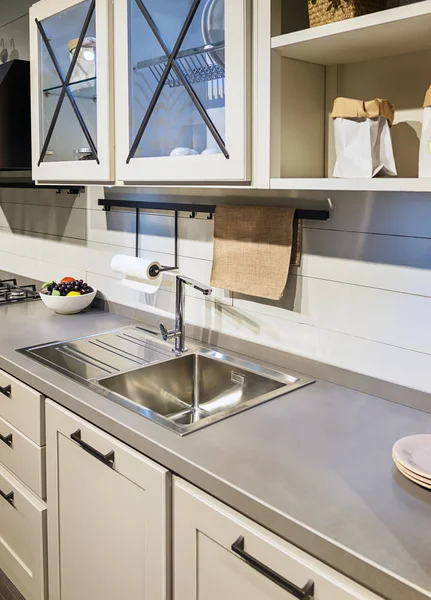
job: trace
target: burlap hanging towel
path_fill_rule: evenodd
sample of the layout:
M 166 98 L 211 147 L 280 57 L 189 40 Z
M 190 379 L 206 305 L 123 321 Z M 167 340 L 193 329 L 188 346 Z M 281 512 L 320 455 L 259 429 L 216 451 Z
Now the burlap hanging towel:
M 211 285 L 238 293 L 275 300 L 279 300 L 283 295 L 288 276 L 290 263 L 299 264 L 301 248 L 301 223 L 294 220 L 295 209 L 274 207 L 236 206 L 216 206 L 213 260 Z M 294 226 L 298 228 L 294 237 Z M 296 245 L 292 254 L 292 244 Z

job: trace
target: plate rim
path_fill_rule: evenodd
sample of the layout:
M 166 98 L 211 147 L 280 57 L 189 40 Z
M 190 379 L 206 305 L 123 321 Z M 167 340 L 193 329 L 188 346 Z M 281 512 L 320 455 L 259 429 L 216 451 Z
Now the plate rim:
M 392 455 L 397 458 L 397 460 L 404 468 L 413 473 L 427 479 L 431 479 L 431 470 L 428 472 L 420 468 L 416 469 L 417 468 L 413 469 L 411 464 L 407 464 L 401 455 L 399 449 L 402 445 L 406 443 L 409 439 L 421 437 L 425 437 L 429 438 L 431 444 L 431 434 L 425 433 L 423 434 L 415 434 L 408 436 L 406 436 L 396 441 L 392 449 Z
M 406 470 L 402 468 L 402 466 L 396 463 L 395 464 L 395 465 L 397 469 L 405 478 L 419 486 L 423 488 L 424 489 L 431 491 L 431 481 L 428 483 L 422 481 L 416 478 L 409 474 Z

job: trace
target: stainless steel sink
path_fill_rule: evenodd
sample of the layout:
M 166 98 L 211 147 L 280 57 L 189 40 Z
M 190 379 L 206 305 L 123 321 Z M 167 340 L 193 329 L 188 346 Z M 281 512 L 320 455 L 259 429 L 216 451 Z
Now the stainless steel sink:
M 162 341 L 155 335 L 138 327 L 129 327 L 124 329 L 77 340 L 69 340 L 21 350 L 25 354 L 78 381 L 114 401 L 180 434 L 184 435 L 232 415 L 313 382 L 310 378 L 277 371 L 205 348 L 196 347 L 183 356 L 172 358 L 170 346 Z
M 100 385 L 139 405 L 151 410 L 188 430 L 195 429 L 197 425 L 206 424 L 206 420 L 217 419 L 274 396 L 286 385 L 282 382 L 233 365 L 228 362 L 193 353 L 175 359 L 104 379 L 99 381 Z

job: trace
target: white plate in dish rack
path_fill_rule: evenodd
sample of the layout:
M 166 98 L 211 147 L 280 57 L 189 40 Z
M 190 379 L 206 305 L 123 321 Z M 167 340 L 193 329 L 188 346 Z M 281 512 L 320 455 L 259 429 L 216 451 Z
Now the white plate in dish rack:
M 402 467 L 421 477 L 431 480 L 431 434 L 420 434 L 406 437 L 399 440 L 394 444 L 392 452 L 394 458 Z

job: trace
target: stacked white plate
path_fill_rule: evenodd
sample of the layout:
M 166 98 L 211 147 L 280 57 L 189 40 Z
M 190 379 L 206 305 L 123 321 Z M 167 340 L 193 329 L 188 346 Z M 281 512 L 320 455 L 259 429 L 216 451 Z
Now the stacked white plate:
M 393 447 L 392 454 L 393 459 L 399 471 L 406 477 L 418 485 L 431 490 L 431 434 L 422 434 L 409 436 L 401 439 L 396 442 Z

